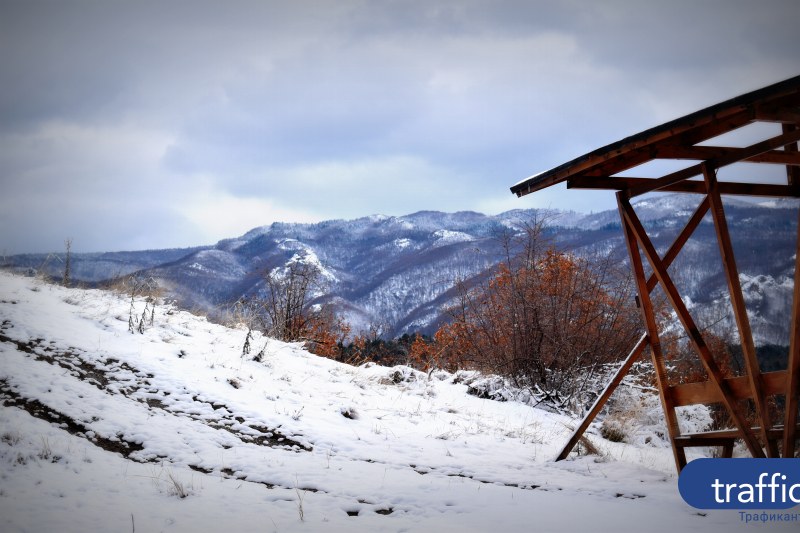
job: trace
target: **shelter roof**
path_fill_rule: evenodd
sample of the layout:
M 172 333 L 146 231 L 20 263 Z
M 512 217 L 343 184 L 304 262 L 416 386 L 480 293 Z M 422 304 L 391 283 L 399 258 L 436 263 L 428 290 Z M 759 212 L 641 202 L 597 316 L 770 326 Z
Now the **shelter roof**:
M 704 183 L 693 178 L 702 175 L 703 164 L 715 169 L 741 162 L 786 165 L 787 180 L 780 183 L 760 183 L 720 182 L 722 194 L 740 194 L 762 196 L 800 196 L 800 153 L 797 148 L 797 142 L 800 138 L 800 75 L 780 82 L 725 101 L 623 139 L 593 151 L 546 171 L 527 178 L 511 187 L 512 193 L 521 196 L 564 182 L 571 188 L 626 190 L 631 197 L 653 191 L 688 192 L 705 192 Z M 777 123 L 775 134 L 745 147 L 708 145 L 704 142 L 757 122 Z M 617 176 L 618 174 L 655 160 L 686 160 L 688 166 L 658 177 L 645 177 Z

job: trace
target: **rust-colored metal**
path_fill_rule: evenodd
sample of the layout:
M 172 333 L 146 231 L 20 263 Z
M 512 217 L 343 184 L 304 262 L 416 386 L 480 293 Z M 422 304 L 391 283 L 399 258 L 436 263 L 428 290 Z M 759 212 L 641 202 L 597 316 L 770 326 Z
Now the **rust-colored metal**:
M 686 464 L 684 448 L 695 446 L 721 446 L 722 457 L 731 457 L 735 440 L 742 440 L 753 457 L 763 457 L 765 448 L 769 457 L 795 457 L 800 429 L 798 414 L 800 387 L 800 282 L 794 285 L 788 366 L 785 371 L 761 373 L 721 197 L 725 195 L 800 198 L 800 75 L 729 100 L 618 141 L 517 183 L 510 190 L 519 197 L 565 181 L 570 189 L 617 190 L 617 204 L 646 332 L 575 432 L 558 459 L 566 457 L 646 345 L 650 346 L 659 393 L 678 471 Z M 725 378 L 667 271 L 710 210 L 748 375 Z M 708 381 L 670 386 L 650 293 L 659 283 L 708 374 Z M 699 205 L 665 254 L 660 257 L 630 202 L 631 198 L 651 192 L 676 192 L 702 195 Z M 736 427 L 731 429 L 682 435 L 677 423 L 676 406 L 723 403 Z M 782 182 L 718 181 L 715 170 L 745 162 L 752 166 L 785 165 L 787 178 Z M 710 139 L 757 122 L 774 124 L 778 131 L 746 147 L 720 146 Z M 688 166 L 659 177 L 618 176 L 644 163 L 664 159 L 690 162 Z M 771 426 L 769 398 L 784 397 L 786 409 L 783 425 Z M 755 423 L 748 422 L 738 403 L 747 400 L 755 405 Z M 800 221 L 796 249 L 795 281 L 800 275 Z M 652 267 L 652 275 L 646 279 L 642 255 Z

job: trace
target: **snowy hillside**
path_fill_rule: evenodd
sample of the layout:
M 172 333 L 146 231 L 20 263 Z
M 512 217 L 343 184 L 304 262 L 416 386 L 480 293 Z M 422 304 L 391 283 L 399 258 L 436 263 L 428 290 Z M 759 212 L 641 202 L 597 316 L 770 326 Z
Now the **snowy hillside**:
M 515 402 L 500 402 L 472 397 L 456 376 L 444 373 L 423 374 L 404 367 L 351 367 L 308 354 L 300 347 L 258 337 L 249 356 L 242 358 L 243 330 L 228 329 L 174 308 L 159 307 L 142 334 L 129 332 L 130 314 L 140 315 L 145 305 L 108 292 L 62 288 L 0 272 L 0 531 L 5 531 L 452 531 L 674 531 L 728 531 L 747 528 L 735 511 L 699 512 L 681 501 L 669 449 L 664 446 L 617 444 L 590 436 L 603 455 L 574 457 L 558 464 L 551 462 L 575 421 Z

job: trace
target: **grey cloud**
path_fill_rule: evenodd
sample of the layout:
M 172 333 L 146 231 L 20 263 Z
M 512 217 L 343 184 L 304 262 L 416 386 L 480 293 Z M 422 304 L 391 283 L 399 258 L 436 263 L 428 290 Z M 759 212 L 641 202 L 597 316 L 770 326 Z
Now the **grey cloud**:
M 57 194 L 70 198 L 75 229 L 88 229 L 110 214 L 104 208 L 120 196 L 148 211 L 152 223 L 125 216 L 105 225 L 114 237 L 92 236 L 93 242 L 141 242 L 135 235 L 173 233 L 176 241 L 195 244 L 199 231 L 176 211 L 176 204 L 187 201 L 199 180 L 216 193 L 243 198 L 259 198 L 324 217 L 356 217 L 379 211 L 398 214 L 423 208 L 474 209 L 487 203 L 522 207 L 559 198 L 551 194 L 512 203 L 507 187 L 521 178 L 658 123 L 798 73 L 800 62 L 795 49 L 798 2 L 720 0 L 628 3 L 579 1 L 337 2 L 186 2 L 20 2 L 1 0 L 0 13 L 0 179 L 4 217 L 0 248 L 10 241 L 41 249 L 46 227 L 22 231 L 7 216 L 36 225 L 36 217 L 13 206 L 47 206 Z M 392 163 L 419 175 L 399 179 Z M 570 193 L 570 208 L 585 197 Z

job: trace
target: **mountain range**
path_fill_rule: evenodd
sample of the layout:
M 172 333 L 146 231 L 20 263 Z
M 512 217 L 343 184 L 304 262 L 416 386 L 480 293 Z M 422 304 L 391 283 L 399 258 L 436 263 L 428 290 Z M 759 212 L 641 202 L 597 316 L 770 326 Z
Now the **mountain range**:
M 502 235 L 512 234 L 536 220 L 545 220 L 547 237 L 558 247 L 580 254 L 608 254 L 622 262 L 628 261 L 616 210 L 588 214 L 555 210 L 519 209 L 491 216 L 473 212 L 448 213 L 427 211 L 396 217 L 375 215 L 352 220 L 333 220 L 313 224 L 275 223 L 253 229 L 242 236 L 195 248 L 71 255 L 71 279 L 91 286 L 132 274 L 155 278 L 168 296 L 182 306 L 221 318 L 235 300 L 263 289 L 265 273 L 288 262 L 299 253 L 318 264 L 326 281 L 325 288 L 316 294 L 316 302 L 328 302 L 358 331 L 373 328 L 389 338 L 413 331 L 430 332 L 445 318 L 442 311 L 455 295 L 455 283 L 487 276 L 503 256 Z M 750 202 L 725 198 L 725 209 L 755 336 L 761 343 L 786 344 L 794 273 L 794 253 L 797 230 L 797 203 L 793 200 Z M 686 302 L 708 321 L 729 321 L 726 284 L 710 215 L 706 216 L 670 270 Z M 658 249 L 664 252 L 699 203 L 698 195 L 662 195 L 637 201 L 635 208 Z M 41 272 L 57 278 L 64 273 L 64 253 L 15 255 L 4 258 L 2 266 L 16 271 Z

